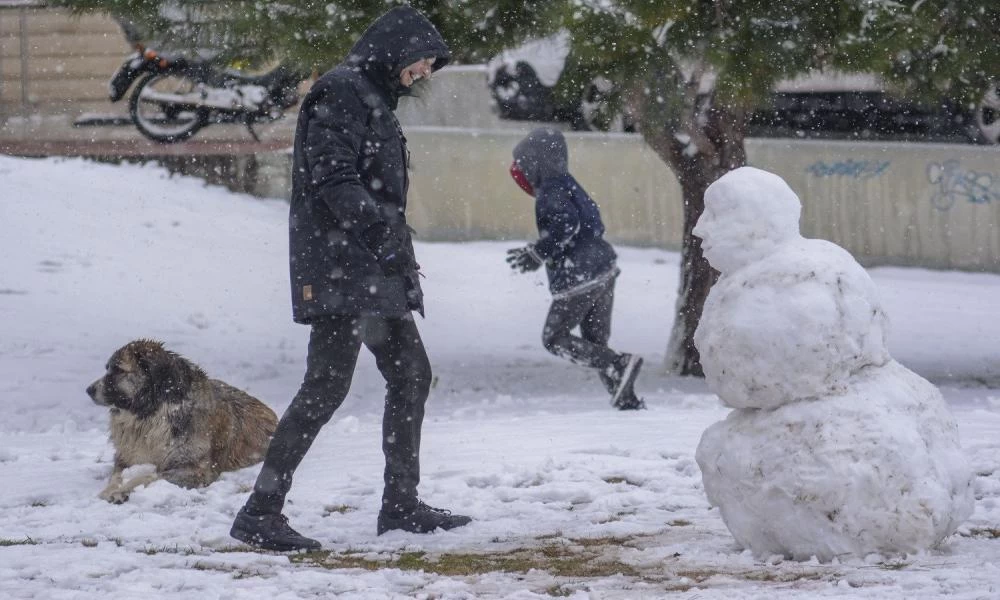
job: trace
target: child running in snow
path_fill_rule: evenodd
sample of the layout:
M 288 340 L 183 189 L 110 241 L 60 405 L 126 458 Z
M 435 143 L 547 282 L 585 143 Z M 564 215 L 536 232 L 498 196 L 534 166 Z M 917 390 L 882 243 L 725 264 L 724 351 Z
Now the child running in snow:
M 507 261 L 513 270 L 523 272 L 533 271 L 545 264 L 552 300 L 542 335 L 544 347 L 550 352 L 580 365 L 595 369 L 611 396 L 611 404 L 620 410 L 642 409 L 645 403 L 635 395 L 633 385 L 642 364 L 642 357 L 613 351 L 606 345 L 610 337 L 615 280 L 620 271 L 616 265 L 616 254 L 610 244 L 603 239 L 604 227 L 597 205 L 568 171 L 568 151 L 564 136 L 553 128 L 540 128 L 533 131 L 514 147 L 510 171 L 514 180 L 525 192 L 535 197 L 535 210 L 539 239 L 525 247 L 508 250 Z M 580 337 L 570 333 L 579 326 Z

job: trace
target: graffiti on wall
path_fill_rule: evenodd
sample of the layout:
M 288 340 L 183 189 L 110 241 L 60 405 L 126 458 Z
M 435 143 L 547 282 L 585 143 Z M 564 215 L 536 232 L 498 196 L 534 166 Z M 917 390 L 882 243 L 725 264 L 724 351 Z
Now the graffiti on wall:
M 823 178 L 828 177 L 848 177 L 856 179 L 868 179 L 882 175 L 887 171 L 891 163 L 884 160 L 861 160 L 847 159 L 829 163 L 820 159 L 804 169 L 815 177 Z
M 993 202 L 1000 202 L 1000 187 L 997 186 L 998 178 L 990 173 L 979 172 L 961 167 L 958 160 L 947 160 L 942 163 L 932 162 L 927 165 L 926 171 L 928 181 L 935 186 L 931 199 L 931 203 L 934 208 L 944 211 L 949 210 L 959 201 L 975 204 L 987 204 Z

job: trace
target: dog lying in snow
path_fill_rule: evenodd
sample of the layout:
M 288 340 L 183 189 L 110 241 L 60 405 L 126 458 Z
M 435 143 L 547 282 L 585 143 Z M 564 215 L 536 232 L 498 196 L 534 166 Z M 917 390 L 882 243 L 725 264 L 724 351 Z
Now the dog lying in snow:
M 110 437 L 115 449 L 114 466 L 109 483 L 98 497 L 114 503 L 125 502 L 136 487 L 161 479 L 186 488 L 203 487 L 215 481 L 222 472 L 251 466 L 262 460 L 277 423 L 276 413 L 260 401 L 221 381 L 211 379 L 194 363 L 164 348 L 160 342 L 149 340 L 135 340 L 115 351 L 107 363 L 105 374 L 86 389 L 95 404 L 110 407 Z M 123 481 L 123 471 L 133 465 L 154 464 L 156 471 Z

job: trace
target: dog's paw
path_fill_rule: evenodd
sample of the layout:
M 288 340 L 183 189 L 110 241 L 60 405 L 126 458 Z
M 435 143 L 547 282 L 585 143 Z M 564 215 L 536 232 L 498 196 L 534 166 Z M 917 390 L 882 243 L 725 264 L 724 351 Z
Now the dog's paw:
M 106 489 L 99 494 L 99 498 L 114 504 L 121 504 L 125 502 L 129 499 L 129 495 L 127 492 L 111 489 Z

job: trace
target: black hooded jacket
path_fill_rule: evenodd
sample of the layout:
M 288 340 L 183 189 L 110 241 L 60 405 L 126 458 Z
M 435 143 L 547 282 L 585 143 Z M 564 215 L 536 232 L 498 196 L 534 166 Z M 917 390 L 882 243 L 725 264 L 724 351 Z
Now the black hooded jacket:
M 616 254 L 610 244 L 603 238 L 604 226 L 598 207 L 568 170 L 568 151 L 564 136 L 557 130 L 550 128 L 540 128 L 533 131 L 514 147 L 513 156 L 520 169 L 534 189 L 536 220 L 540 238 L 533 244 L 533 250 L 545 263 L 550 290 L 554 297 L 568 296 L 585 291 L 592 286 L 613 278 L 617 275 Z
M 424 58 L 435 57 L 433 69 L 440 69 L 451 57 L 443 39 L 430 21 L 410 6 L 390 10 L 371 25 L 353 47 L 346 60 L 319 78 L 302 102 L 295 135 L 290 216 L 290 272 L 294 321 L 307 324 L 317 317 L 333 315 L 376 315 L 399 318 L 413 309 L 422 310 L 422 298 L 415 268 L 401 275 L 386 276 L 379 265 L 375 250 L 366 245 L 364 232 L 375 226 L 388 228 L 412 255 L 412 243 L 405 216 L 409 161 L 406 140 L 393 112 L 399 97 L 409 91 L 398 82 L 402 69 Z

